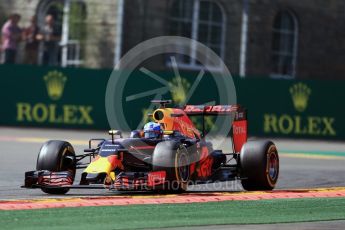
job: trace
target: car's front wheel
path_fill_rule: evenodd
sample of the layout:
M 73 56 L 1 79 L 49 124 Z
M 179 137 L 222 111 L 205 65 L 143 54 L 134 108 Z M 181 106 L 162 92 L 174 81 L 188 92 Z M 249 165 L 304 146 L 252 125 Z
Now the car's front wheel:
M 74 150 L 72 146 L 69 142 L 55 140 L 51 140 L 43 144 L 38 155 L 36 170 L 47 170 L 53 172 L 70 171 L 73 175 L 73 181 L 76 170 L 75 159 L 75 154 Z M 42 191 L 49 194 L 64 194 L 68 192 L 70 188 L 42 188 Z
M 153 154 L 153 159 L 152 163 L 153 171 L 166 171 L 166 180 L 164 185 L 159 186 L 159 190 L 171 192 L 182 192 L 186 191 L 190 178 L 190 160 L 188 152 L 185 146 L 180 143 L 173 141 L 166 141 L 160 143 L 157 145 Z

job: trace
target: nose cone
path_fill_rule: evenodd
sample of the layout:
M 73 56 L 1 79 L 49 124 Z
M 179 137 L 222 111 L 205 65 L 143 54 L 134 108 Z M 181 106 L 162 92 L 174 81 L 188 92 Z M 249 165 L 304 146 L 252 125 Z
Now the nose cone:
M 114 154 L 114 156 L 104 157 L 100 157 L 96 158 L 93 162 L 92 161 L 84 171 L 86 173 L 95 174 L 102 173 L 106 173 L 108 176 L 110 172 L 114 170 L 116 157 Z

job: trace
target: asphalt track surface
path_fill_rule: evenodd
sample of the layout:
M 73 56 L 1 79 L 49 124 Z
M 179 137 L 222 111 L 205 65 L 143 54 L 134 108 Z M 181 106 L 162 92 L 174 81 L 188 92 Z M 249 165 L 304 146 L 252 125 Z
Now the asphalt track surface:
M 34 170 L 38 151 L 42 143 L 49 139 L 66 140 L 71 142 L 77 152 L 81 153 L 86 146 L 90 137 L 107 138 L 107 132 L 58 130 L 44 129 L 13 128 L 1 127 L 0 129 L 0 200 L 11 199 L 26 199 L 47 198 L 52 196 L 44 194 L 38 189 L 23 189 L 19 187 L 23 184 L 25 171 Z M 337 153 L 345 152 L 345 142 L 328 142 L 297 140 L 272 140 L 276 143 L 278 150 L 282 153 L 280 157 L 280 176 L 278 184 L 276 188 L 281 190 L 299 188 L 310 188 L 345 187 L 345 157 L 330 157 L 323 155 L 307 155 L 298 153 L 311 152 L 326 153 L 330 152 Z M 196 186 L 189 188 L 190 192 L 205 191 L 241 191 L 243 187 L 237 182 L 222 183 Z M 68 197 L 81 196 L 94 196 L 113 195 L 118 192 L 103 190 L 79 190 L 71 190 L 67 195 Z M 228 150 L 232 143 L 223 143 L 224 149 Z M 285 154 L 289 152 L 298 154 Z M 77 175 L 76 180 L 81 177 Z
M 322 222 L 299 223 L 270 224 L 254 225 L 227 225 L 205 226 L 190 227 L 180 228 L 168 228 L 165 230 L 207 230 L 211 229 L 224 230 L 254 230 L 252 229 L 259 230 L 292 230 L 290 229 L 299 230 L 333 230 L 344 229 L 345 223 L 345 221 L 324 221 Z
M 43 142 L 49 139 L 64 140 L 70 141 L 73 145 L 77 153 L 81 153 L 86 146 L 89 138 L 107 138 L 107 132 L 61 130 L 0 127 L 0 200 L 35 199 L 50 198 L 54 196 L 44 194 L 38 189 L 23 189 L 19 187 L 23 184 L 24 176 L 24 172 L 35 169 L 37 153 Z M 280 152 L 280 177 L 276 189 L 281 190 L 290 190 L 302 188 L 312 188 L 345 187 L 345 157 L 341 157 L 327 156 L 327 153 L 340 153 L 342 156 L 345 151 L 345 142 L 336 142 L 297 140 L 291 140 L 273 139 Z M 329 222 L 302 223 L 290 224 L 266 225 L 236 225 L 195 227 L 182 229 L 284 229 L 343 229 L 345 221 L 333 221 Z M 206 191 L 242 191 L 242 188 L 238 182 L 231 182 L 202 186 L 195 186 L 189 189 L 191 192 Z M 72 190 L 66 196 L 71 197 L 108 196 L 119 193 L 105 190 Z M 227 152 L 231 145 L 230 141 L 222 144 Z M 320 153 L 322 155 L 314 155 L 304 154 L 302 153 Z

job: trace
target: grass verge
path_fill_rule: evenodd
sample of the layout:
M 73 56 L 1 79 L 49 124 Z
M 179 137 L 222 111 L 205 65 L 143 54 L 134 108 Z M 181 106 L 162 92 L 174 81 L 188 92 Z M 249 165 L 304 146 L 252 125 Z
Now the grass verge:
M 337 220 L 345 220 L 345 198 L 328 198 L 318 199 L 295 199 L 248 201 L 233 201 L 202 203 L 180 204 L 142 205 L 122 206 L 90 207 L 51 209 L 12 211 L 0 211 L 0 228 L 5 229 L 103 229 L 123 229 L 154 228 L 187 226 L 232 224 L 263 224 L 316 221 Z

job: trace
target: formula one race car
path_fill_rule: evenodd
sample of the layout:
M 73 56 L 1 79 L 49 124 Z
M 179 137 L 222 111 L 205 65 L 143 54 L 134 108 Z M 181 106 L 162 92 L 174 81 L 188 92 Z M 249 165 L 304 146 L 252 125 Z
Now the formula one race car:
M 41 147 L 37 160 L 37 171 L 25 172 L 25 188 L 40 188 L 44 192 L 51 194 L 65 194 L 72 188 L 107 188 L 111 190 L 144 190 L 174 192 L 184 192 L 189 184 L 211 183 L 235 180 L 241 180 L 242 185 L 245 190 L 273 190 L 277 182 L 279 173 L 279 159 L 276 146 L 270 141 L 247 141 L 247 110 L 237 105 L 215 106 L 199 106 L 187 105 L 183 109 L 165 107 L 171 101 L 154 101 L 160 104 L 160 108 L 154 111 L 151 116 L 154 122 L 148 123 L 143 130 L 133 131 L 129 138 L 123 138 L 121 132 L 113 130 L 109 131 L 112 139 L 89 139 L 89 147 L 84 150 L 84 154 L 76 155 L 71 144 L 65 141 L 50 140 Z M 205 128 L 200 132 L 196 128 L 190 118 L 192 116 L 201 116 L 204 122 L 204 116 L 218 116 L 220 115 L 233 116 L 232 130 L 231 135 L 233 146 L 233 153 L 224 153 L 220 150 L 214 150 L 211 143 L 205 141 Z M 73 184 L 77 169 L 84 169 L 79 184 Z M 89 158 L 89 163 L 84 161 Z

